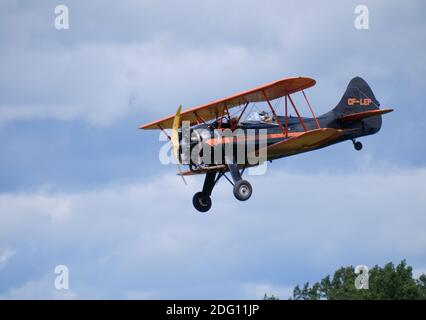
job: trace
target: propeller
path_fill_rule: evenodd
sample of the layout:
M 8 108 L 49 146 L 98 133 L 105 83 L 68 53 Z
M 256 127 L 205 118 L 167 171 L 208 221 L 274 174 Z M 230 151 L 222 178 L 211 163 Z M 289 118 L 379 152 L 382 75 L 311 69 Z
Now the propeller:
M 178 131 L 181 125 L 181 114 L 182 106 L 180 105 L 175 115 L 172 126 L 172 135 L 171 139 L 172 149 L 173 154 L 177 162 L 178 171 L 185 185 L 187 185 L 187 183 L 183 175 L 180 167 L 179 152 L 179 133 Z

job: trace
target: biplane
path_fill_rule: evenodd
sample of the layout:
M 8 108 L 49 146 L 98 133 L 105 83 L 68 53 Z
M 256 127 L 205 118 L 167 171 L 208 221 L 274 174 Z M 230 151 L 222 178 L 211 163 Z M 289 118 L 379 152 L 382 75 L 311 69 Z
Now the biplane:
M 257 155 L 261 150 L 266 153 L 265 161 L 271 161 L 281 158 L 326 147 L 344 141 L 351 141 L 355 149 L 360 151 L 363 147 L 361 142 L 356 140 L 360 137 L 375 134 L 380 130 L 382 123 L 382 115 L 393 111 L 393 109 L 380 109 L 380 104 L 367 83 L 361 77 L 355 77 L 350 81 L 344 94 L 337 106 L 325 114 L 316 116 L 310 102 L 305 94 L 305 90 L 315 85 L 316 80 L 306 77 L 294 77 L 279 80 L 218 100 L 183 111 L 180 107 L 174 115 L 140 126 L 144 130 L 158 129 L 163 131 L 171 142 L 174 153 L 179 163 L 188 164 L 188 170 L 178 172 L 182 177 L 190 175 L 205 174 L 203 188 L 193 196 L 193 205 L 199 212 L 207 212 L 212 206 L 211 195 L 214 187 L 223 176 L 233 185 L 234 196 L 241 201 L 247 201 L 252 195 L 252 185 L 242 177 L 246 168 L 254 165 L 247 160 L 242 162 L 222 152 L 226 145 L 234 149 L 240 144 L 250 145 Z M 182 122 L 189 123 L 190 138 L 187 146 L 190 150 L 198 143 L 208 144 L 213 154 L 221 150 L 220 158 L 205 164 L 190 159 L 186 162 L 182 161 Z M 236 136 L 231 138 L 217 139 L 215 135 L 223 130 L 253 132 L 252 138 Z M 296 106 L 294 97 L 296 93 L 302 96 L 311 117 L 302 116 Z M 263 104 L 263 110 L 249 111 L 250 105 Z M 201 136 L 191 135 L 201 129 L 208 133 Z M 172 129 L 172 136 L 168 135 L 168 129 Z M 283 101 L 277 106 L 277 100 Z M 282 114 L 278 114 L 281 108 Z

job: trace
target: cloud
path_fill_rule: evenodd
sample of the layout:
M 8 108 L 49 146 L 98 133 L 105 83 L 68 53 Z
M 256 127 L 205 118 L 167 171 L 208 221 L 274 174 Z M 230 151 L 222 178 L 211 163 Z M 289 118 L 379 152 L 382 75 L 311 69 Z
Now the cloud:
M 142 123 L 172 113 L 177 105 L 195 106 L 280 77 L 304 75 L 317 77 L 321 87 L 314 94 L 320 112 L 328 110 L 338 99 L 349 79 L 355 75 L 363 75 L 387 88 L 392 85 L 392 79 L 398 77 L 403 85 L 400 90 L 414 91 L 425 87 L 424 72 L 423 44 L 416 39 L 426 31 L 418 25 L 414 12 L 421 12 L 422 2 L 416 1 L 404 6 L 382 2 L 369 2 L 371 29 L 363 33 L 353 27 L 355 1 L 346 3 L 334 2 L 325 9 L 323 3 L 309 2 L 284 4 L 280 1 L 273 1 L 259 8 L 256 2 L 231 2 L 225 13 L 216 2 L 187 1 L 187 5 L 182 4 L 124 1 L 117 5 L 105 5 L 101 2 L 77 2 L 70 4 L 70 31 L 58 31 L 53 28 L 54 1 L 38 6 L 22 6 L 14 2 L 3 4 L 8 9 L 2 12 L 2 29 L 15 31 L 1 34 L 0 67 L 3 71 L 0 77 L 0 123 L 41 118 L 63 121 L 77 120 L 99 126 L 110 125 L 129 115 L 142 116 Z M 398 15 L 399 22 L 391 23 L 393 15 Z M 338 92 L 334 96 L 327 92 Z M 127 21 L 117 24 L 113 21 Z
M 4 295 L 0 293 L 0 299 L 16 299 L 20 300 L 25 299 L 54 299 L 65 300 L 76 299 L 79 297 L 71 290 L 56 290 L 53 286 L 54 279 L 51 275 L 47 275 L 39 279 L 31 280 L 27 282 L 23 285 L 16 288 L 12 288 Z
M 414 278 L 418 278 L 422 275 L 426 275 L 426 268 L 414 268 L 413 271 L 413 276 Z
M 84 44 L 72 49 L 62 48 L 46 51 L 37 51 L 13 53 L 13 57 L 6 57 L 2 67 L 9 73 L 18 66 L 26 71 L 26 79 L 9 80 L 5 84 L 9 89 L 9 103 L 4 102 L 0 109 L 0 122 L 37 118 L 49 118 L 59 120 L 81 119 L 97 125 L 106 125 L 121 119 L 134 110 L 142 110 L 146 117 L 160 116 L 160 112 L 156 111 L 156 105 L 174 109 L 180 103 L 194 103 L 196 96 L 199 103 L 203 98 L 198 93 L 204 88 L 213 87 L 221 80 L 221 87 L 232 84 L 236 77 L 243 77 L 248 74 L 247 66 L 256 64 L 266 70 L 270 70 L 278 66 L 276 58 L 267 52 L 250 52 L 245 47 L 231 46 L 224 46 L 212 48 L 190 48 L 177 51 L 170 45 L 160 39 L 149 43 L 121 45 L 117 44 Z M 223 75 L 233 69 L 233 74 L 226 79 Z
M 406 258 L 418 271 L 425 268 L 424 205 L 425 158 L 421 140 L 425 133 L 424 108 L 418 94 L 425 86 L 424 42 L 424 1 L 402 4 L 385 1 L 365 1 L 370 10 L 370 30 L 355 30 L 353 9 L 359 1 L 293 2 L 272 1 L 260 6 L 254 1 L 226 1 L 227 11 L 216 1 L 187 1 L 174 3 L 153 1 L 125 1 L 107 5 L 97 1 L 70 1 L 70 31 L 59 32 L 53 28 L 55 0 L 41 3 L 0 2 L 0 137 L 2 142 L 0 212 L 0 297 L 132 298 L 261 298 L 265 292 L 285 299 L 295 284 L 317 280 L 342 265 L 381 264 Z M 282 77 L 297 75 L 313 76 L 319 82 L 309 93 L 318 115 L 336 104 L 351 76 L 361 75 L 369 82 L 382 105 L 394 107 L 397 111 L 387 116 L 382 131 L 365 143 L 365 153 L 355 156 L 347 145 L 333 146 L 334 156 L 329 155 L 330 149 L 272 164 L 266 176 L 249 178 L 255 188 L 253 197 L 248 203 L 239 203 L 233 197 L 229 185 L 222 183 L 214 190 L 212 212 L 206 215 L 195 214 L 191 204 L 191 195 L 201 188 L 201 179 L 193 178 L 186 189 L 178 178 L 158 173 L 154 133 L 136 134 L 135 126 L 172 113 L 178 104 L 190 107 Z M 54 266 L 64 264 L 71 268 L 70 292 L 59 292 L 53 288 Z M 141 158 L 147 170 L 138 166 Z M 325 171 L 317 172 L 319 162 Z
M 10 249 L 6 249 L 1 255 L 0 253 L 0 268 L 7 263 L 7 261 L 17 252 L 15 251 Z
M 277 172 L 261 177 L 250 177 L 254 187 L 254 197 L 246 203 L 237 202 L 231 194 L 230 188 L 224 181 L 214 190 L 212 212 L 204 215 L 196 213 L 191 206 L 191 196 L 201 187 L 199 179 L 191 179 L 189 187 L 183 189 L 181 180 L 172 176 L 164 176 L 156 180 L 126 185 L 112 185 L 85 192 L 64 194 L 57 192 L 21 194 L 1 194 L 0 202 L 2 242 L 19 250 L 22 259 L 19 263 L 23 271 L 13 284 L 1 288 L 2 295 L 11 296 L 20 292 L 38 292 L 37 296 L 51 296 L 43 279 L 53 272 L 54 265 L 65 264 L 70 268 L 70 286 L 77 298 L 123 298 L 134 297 L 159 298 L 261 298 L 265 292 L 284 297 L 295 284 L 318 279 L 341 265 L 358 264 L 374 265 L 406 258 L 420 268 L 426 265 L 423 254 L 426 240 L 422 226 L 426 222 L 422 209 L 426 203 L 422 193 L 426 176 L 426 169 L 400 170 L 389 171 L 373 167 L 360 174 L 335 175 L 331 173 L 308 175 Z M 13 265 L 7 264 L 0 273 L 0 279 L 13 272 Z M 31 266 L 38 264 L 36 273 Z

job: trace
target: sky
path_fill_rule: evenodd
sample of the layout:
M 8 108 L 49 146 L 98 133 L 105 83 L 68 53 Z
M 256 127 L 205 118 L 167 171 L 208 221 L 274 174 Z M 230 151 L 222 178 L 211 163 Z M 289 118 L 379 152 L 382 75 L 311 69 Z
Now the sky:
M 129 1 L 34 1 L 0 0 L 0 298 L 37 299 L 261 299 L 265 293 L 287 299 L 295 285 L 317 281 L 341 266 L 374 265 L 406 259 L 416 275 L 426 271 L 426 199 L 424 195 L 426 176 L 426 124 L 424 107 L 426 23 L 423 16 L 426 6 L 423 1 L 264 1 Z M 174 113 L 180 103 L 187 109 L 282 77 L 307 76 L 317 80 L 316 86 L 306 91 L 317 114 L 325 113 L 337 104 L 351 78 L 361 76 L 369 83 L 382 107 L 394 108 L 395 112 L 385 115 L 381 132 L 361 139 L 365 149 L 357 153 L 350 142 L 276 161 L 269 165 L 265 175 L 248 177 L 253 187 L 253 196 L 245 203 L 236 200 L 228 183 L 221 181 L 212 193 L 213 205 L 208 214 L 199 214 L 192 206 L 192 195 L 202 188 L 202 177 L 189 177 L 187 187 L 176 174 L 176 167 L 159 163 L 159 151 L 164 144 L 157 131 L 140 131 L 137 126 Z M 62 4 L 69 8 L 69 30 L 55 29 L 55 7 Z M 369 29 L 355 29 L 355 7 L 361 3 L 369 8 Z M 63 264 L 69 269 L 69 290 L 55 289 L 55 268 Z

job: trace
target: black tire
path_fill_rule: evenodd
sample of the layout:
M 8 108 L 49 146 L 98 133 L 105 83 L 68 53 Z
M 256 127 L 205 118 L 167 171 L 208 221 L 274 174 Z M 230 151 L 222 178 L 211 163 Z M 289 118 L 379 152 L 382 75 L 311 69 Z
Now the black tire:
M 250 183 L 248 181 L 244 180 L 240 180 L 235 183 L 233 190 L 234 195 L 237 199 L 241 201 L 245 201 L 249 199 L 251 197 L 252 193 L 252 187 Z
M 193 204 L 195 208 L 196 209 L 201 212 L 206 212 L 211 208 L 212 202 L 210 196 L 207 195 L 201 192 L 197 192 L 193 197 Z
M 361 142 L 357 141 L 358 142 L 354 142 L 354 146 L 355 150 L 359 151 L 362 150 L 363 146 Z

